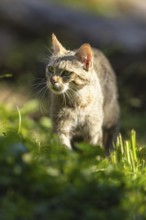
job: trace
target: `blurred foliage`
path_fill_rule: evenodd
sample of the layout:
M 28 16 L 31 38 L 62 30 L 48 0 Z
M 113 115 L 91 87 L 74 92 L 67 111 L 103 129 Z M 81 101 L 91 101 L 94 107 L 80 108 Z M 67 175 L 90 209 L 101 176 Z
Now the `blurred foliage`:
M 145 207 L 146 199 L 146 186 L 145 188 L 146 174 L 145 162 L 146 156 L 146 149 L 137 145 L 135 134 L 132 132 L 127 146 L 121 136 L 114 151 L 109 159 L 104 156 L 104 150 L 100 148 L 94 148 L 83 143 L 79 147 L 81 152 L 76 152 L 66 149 L 59 144 L 57 137 L 51 134 L 51 123 L 48 117 L 40 117 L 36 122 L 34 115 L 39 106 L 37 101 L 34 100 L 26 103 L 22 108 L 12 108 L 0 104 L 0 113 L 1 117 L 0 124 L 0 214 L 0 220 L 15 220 L 19 219 L 23 220 L 42 219 L 64 220 L 73 219 L 73 220 L 82 219 L 86 220 L 95 219 L 103 220 L 108 219 L 114 220 L 121 219 L 126 219 L 130 220 L 135 219 L 146 219 Z M 136 160 L 133 159 L 137 169 L 131 169 L 131 165 L 128 158 L 128 152 L 133 152 L 136 156 Z M 125 151 L 120 150 L 125 148 Z
M 93 12 L 91 13 L 106 14 L 111 14 L 115 12 L 116 10 L 115 5 L 113 1 L 107 2 L 108 1 L 94 0 L 86 0 L 83 2 L 84 1 L 74 0 L 75 1 L 69 0 L 64 0 L 60 2 L 59 0 L 54 0 L 56 1 L 51 1 L 53 2 L 64 4 L 64 5 L 69 6 L 74 8 L 84 10 L 89 12 L 87 13 Z
M 103 0 L 87 0 L 81 1 L 77 0 L 71 1 L 73 0 L 62 0 L 61 2 L 58 0 L 52 1 L 54 4 L 54 2 L 58 4 L 62 4 L 67 6 L 74 7 L 72 8 L 83 10 L 89 13 L 101 14 L 108 15 L 113 15 L 117 14 L 117 6 L 118 2 L 115 0 L 101 1 Z M 126 6 L 126 1 L 125 4 Z
M 107 16 L 119 16 L 125 14 L 130 14 L 131 12 L 137 14 L 138 12 L 139 16 L 141 16 L 143 12 L 139 11 L 140 8 L 144 8 L 145 6 L 143 0 L 141 0 L 138 2 L 135 0 L 107 0 L 109 1 L 97 0 L 77 0 L 71 1 L 73 0 L 61 0 L 63 1 L 55 0 L 47 0 L 50 2 L 54 3 L 54 2 L 60 5 L 60 4 L 71 7 L 76 9 L 85 11 L 89 13 L 92 13 Z

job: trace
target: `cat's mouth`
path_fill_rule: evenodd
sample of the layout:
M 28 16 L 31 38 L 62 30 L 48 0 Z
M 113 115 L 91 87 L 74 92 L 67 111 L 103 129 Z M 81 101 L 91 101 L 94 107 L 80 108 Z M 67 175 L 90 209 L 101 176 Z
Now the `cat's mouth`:
M 47 84 L 48 88 L 54 93 L 57 94 L 61 94 L 66 92 L 67 88 L 63 86 L 62 86 L 58 83 L 53 84 L 50 82 L 48 83 Z

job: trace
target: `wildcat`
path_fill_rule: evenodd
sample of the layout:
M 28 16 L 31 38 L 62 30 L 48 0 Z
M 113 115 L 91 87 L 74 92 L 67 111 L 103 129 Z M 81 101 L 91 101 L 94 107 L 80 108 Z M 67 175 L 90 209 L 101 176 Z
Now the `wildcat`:
M 52 44 L 53 52 L 46 67 L 47 86 L 51 92 L 51 117 L 53 125 L 53 130 L 57 133 L 62 144 L 68 148 L 75 147 L 74 143 L 78 140 L 82 139 L 92 145 L 98 146 L 96 145 L 104 146 L 108 153 L 112 147 L 112 144 L 115 138 L 118 125 L 119 113 L 119 108 L 117 91 L 116 78 L 113 70 L 109 62 L 102 52 L 97 49 L 92 48 L 88 43 L 83 44 L 79 49 L 74 51 L 66 50 L 58 40 L 54 34 L 52 34 Z

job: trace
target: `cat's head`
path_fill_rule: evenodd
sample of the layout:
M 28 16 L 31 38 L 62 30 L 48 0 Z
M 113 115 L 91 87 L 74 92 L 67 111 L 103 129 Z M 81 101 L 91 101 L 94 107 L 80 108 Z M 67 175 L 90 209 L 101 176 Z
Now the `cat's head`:
M 51 91 L 57 94 L 61 94 L 66 92 L 68 90 L 76 91 L 82 88 L 87 85 L 90 81 L 91 77 L 91 72 L 93 64 L 93 54 L 91 46 L 88 44 L 83 44 L 78 50 L 74 51 L 70 51 L 65 49 L 62 45 L 57 39 L 55 35 L 53 33 L 52 38 L 52 44 L 53 52 L 49 62 L 46 68 L 47 85 Z

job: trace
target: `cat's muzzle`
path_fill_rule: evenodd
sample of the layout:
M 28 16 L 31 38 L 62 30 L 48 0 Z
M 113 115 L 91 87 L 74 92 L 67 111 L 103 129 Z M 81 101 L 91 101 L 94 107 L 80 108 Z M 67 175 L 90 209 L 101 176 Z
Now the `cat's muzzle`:
M 57 82 L 53 82 L 53 84 L 50 80 L 48 83 L 49 90 L 50 89 L 53 93 L 57 94 L 61 94 L 65 92 L 66 90 L 66 88 L 62 86 Z

